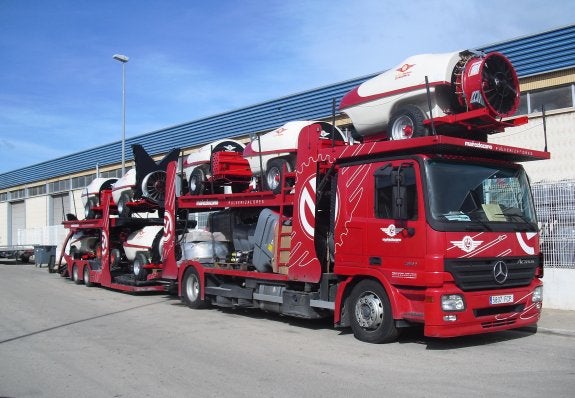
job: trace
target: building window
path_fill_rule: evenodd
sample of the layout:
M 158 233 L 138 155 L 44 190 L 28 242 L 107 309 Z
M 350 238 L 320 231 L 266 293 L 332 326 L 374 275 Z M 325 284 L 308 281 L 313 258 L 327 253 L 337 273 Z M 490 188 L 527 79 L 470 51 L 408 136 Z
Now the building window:
M 2 193 L 0 193 L 0 202 L 3 202 L 7 201 L 8 197 L 8 193 L 6 192 Z
M 92 175 L 89 175 L 77 177 L 72 178 L 72 189 L 78 189 L 86 187 L 94 180 L 95 176 L 95 174 L 90 174 Z
M 573 100 L 570 86 L 563 86 L 529 93 L 530 97 L 530 109 L 531 113 L 536 112 L 541 112 L 544 105 L 546 111 L 564 108 L 573 107 Z
M 542 112 L 543 106 L 545 107 L 545 111 L 574 107 L 575 101 L 575 85 L 569 85 L 549 88 L 541 90 L 525 92 L 521 94 L 520 104 L 518 109 L 517 114 L 524 114 Z
M 70 189 L 70 180 L 68 179 L 63 179 L 65 180 L 60 180 L 49 183 L 49 192 L 52 193 L 67 191 Z
M 10 191 L 10 199 L 12 200 L 21 199 L 25 198 L 25 189 L 20 189 L 18 190 Z
M 122 176 L 121 171 L 121 169 L 116 169 L 112 170 L 103 172 L 100 173 L 100 177 L 105 178 L 119 178 Z
M 36 186 L 28 188 L 28 193 L 30 197 L 35 196 L 46 194 L 46 185 L 38 185 L 40 186 Z

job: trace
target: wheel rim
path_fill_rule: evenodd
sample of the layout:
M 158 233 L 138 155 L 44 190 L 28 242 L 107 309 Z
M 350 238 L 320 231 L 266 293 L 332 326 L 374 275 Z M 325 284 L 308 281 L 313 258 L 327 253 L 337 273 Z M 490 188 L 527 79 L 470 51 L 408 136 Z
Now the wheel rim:
M 358 323 L 363 329 L 373 330 L 378 328 L 383 322 L 383 317 L 384 313 L 382 300 L 373 292 L 364 292 L 357 301 L 355 307 L 355 316 Z
M 121 197 L 117 205 L 118 211 L 121 214 L 123 214 L 125 209 L 125 198 L 123 197 Z
M 190 180 L 190 191 L 195 193 L 198 187 L 197 180 L 195 176 L 192 176 Z
M 196 275 L 191 275 L 187 280 L 186 282 L 185 289 L 187 297 L 193 302 L 197 301 L 200 293 L 200 290 L 199 281 Z
M 72 272 L 72 278 L 74 281 L 78 280 L 78 270 L 77 266 L 74 266 Z
M 139 261 L 141 260 L 136 259 L 133 264 L 133 270 L 135 275 L 139 275 L 142 269 L 143 264 Z
M 89 270 L 90 269 L 86 268 L 84 270 L 84 283 L 87 284 L 90 282 L 89 277 Z
M 128 214 L 129 210 L 127 203 L 131 201 L 132 200 L 129 194 L 127 193 L 123 193 L 118 201 L 117 207 L 118 211 L 119 214 L 124 215 Z
M 279 186 L 281 177 L 280 170 L 276 167 L 274 167 L 269 170 L 268 171 L 266 181 L 267 179 L 267 184 L 269 189 L 274 190 Z
M 92 203 L 89 199 L 84 208 L 84 215 L 86 219 L 91 218 L 91 211 Z
M 391 131 L 391 135 L 393 140 L 398 140 L 412 138 L 414 131 L 414 124 L 411 118 L 405 115 L 403 115 L 396 120 L 393 124 Z
M 119 262 L 120 257 L 119 250 L 117 249 L 112 249 L 110 256 L 110 265 L 113 267 L 117 266 Z

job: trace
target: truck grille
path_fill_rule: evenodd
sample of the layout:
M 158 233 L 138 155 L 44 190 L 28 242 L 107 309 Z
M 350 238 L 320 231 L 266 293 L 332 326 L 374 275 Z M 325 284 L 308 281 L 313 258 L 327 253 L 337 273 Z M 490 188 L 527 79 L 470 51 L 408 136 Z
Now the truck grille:
M 482 327 L 485 329 L 496 328 L 494 327 L 509 326 L 515 324 L 517 319 L 513 317 L 513 319 L 502 320 L 498 320 L 489 322 L 485 322 L 481 323 Z
M 457 286 L 464 291 L 468 291 L 490 289 L 502 289 L 529 285 L 534 277 L 535 271 L 539 263 L 539 259 L 535 257 L 527 258 L 507 258 L 485 259 L 449 259 L 445 260 L 445 270 L 450 273 L 453 277 Z M 507 276 L 501 284 L 502 278 L 500 274 L 497 281 L 494 270 L 498 262 L 503 262 L 502 266 L 507 270 Z

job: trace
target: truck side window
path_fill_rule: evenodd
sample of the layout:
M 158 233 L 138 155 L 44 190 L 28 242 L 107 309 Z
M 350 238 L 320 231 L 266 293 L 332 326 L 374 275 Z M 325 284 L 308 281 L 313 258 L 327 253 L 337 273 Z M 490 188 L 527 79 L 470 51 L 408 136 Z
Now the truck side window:
M 405 188 L 405 202 L 408 220 L 413 220 L 417 219 L 417 193 L 415 173 L 413 166 L 393 167 L 388 165 L 379 169 L 374 173 L 375 181 L 375 214 L 376 218 L 393 219 L 393 208 L 394 204 L 393 197 L 393 189 L 397 184 L 396 177 L 398 170 L 401 176 L 401 183 Z

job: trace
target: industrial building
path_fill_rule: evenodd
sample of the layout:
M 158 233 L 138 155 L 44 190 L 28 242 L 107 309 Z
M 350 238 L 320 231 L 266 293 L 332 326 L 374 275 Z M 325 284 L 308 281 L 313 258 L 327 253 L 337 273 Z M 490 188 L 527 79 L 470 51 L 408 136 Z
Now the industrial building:
M 484 46 L 475 50 L 501 52 L 510 59 L 518 74 L 521 88 L 521 103 L 518 114 L 529 116 L 529 123 L 489 136 L 490 142 L 541 150 L 548 149 L 552 155 L 549 161 L 526 163 L 525 167 L 531 179 L 542 233 L 542 243 L 545 254 L 545 307 L 575 310 L 575 234 L 575 179 L 573 155 L 575 151 L 575 139 L 572 131 L 575 125 L 575 24 L 547 31 Z M 63 240 L 64 230 L 61 224 L 68 212 L 83 218 L 82 190 L 96 177 L 121 177 L 121 142 L 114 142 L 49 161 L 0 174 L 0 246 L 29 245 L 57 245 Z M 150 153 L 160 157 L 174 147 L 181 147 L 185 154 L 197 147 L 221 138 L 233 138 L 247 140 L 250 135 L 269 131 L 293 120 L 331 120 L 334 100 L 337 104 L 343 95 L 359 84 L 376 75 L 372 74 L 224 113 L 128 138 L 125 143 L 127 166 L 131 165 L 131 144 L 140 144 Z M 344 129 L 350 122 L 342 115 L 336 115 L 337 124 Z

